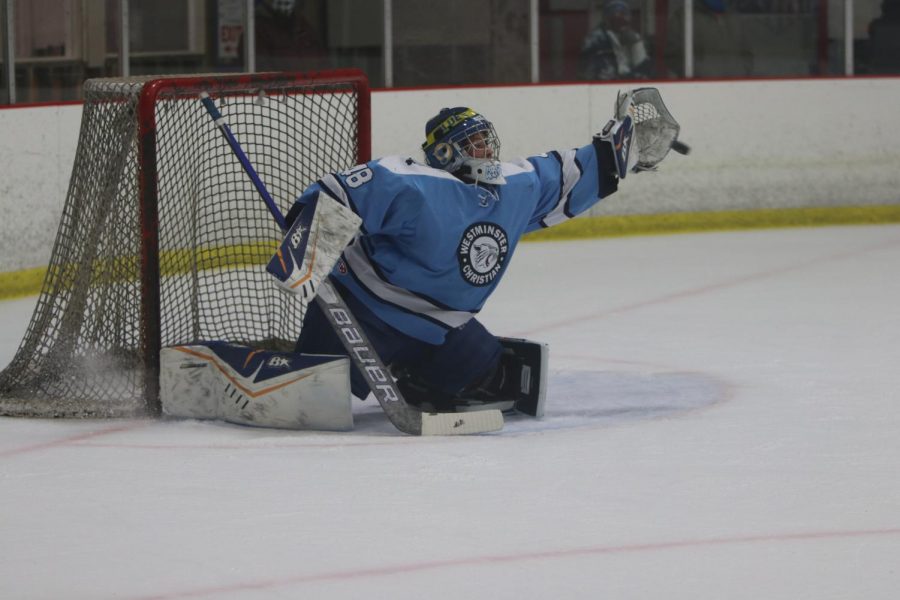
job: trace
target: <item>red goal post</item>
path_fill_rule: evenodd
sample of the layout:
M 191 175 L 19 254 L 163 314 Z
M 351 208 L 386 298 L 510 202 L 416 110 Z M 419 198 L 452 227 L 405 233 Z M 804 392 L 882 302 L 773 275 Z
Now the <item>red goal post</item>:
M 263 268 L 282 235 L 201 104 L 197 96 L 206 91 L 214 99 L 282 211 L 286 212 L 300 192 L 322 175 L 368 161 L 371 150 L 370 90 L 364 72 L 354 69 L 310 73 L 277 73 L 98 79 L 86 81 L 84 110 L 71 180 L 45 281 L 25 337 L 10 365 L 0 373 L 0 414 L 18 416 L 129 416 L 159 413 L 158 382 L 161 347 L 216 339 L 274 349 L 290 348 L 299 333 L 303 307 L 277 290 Z

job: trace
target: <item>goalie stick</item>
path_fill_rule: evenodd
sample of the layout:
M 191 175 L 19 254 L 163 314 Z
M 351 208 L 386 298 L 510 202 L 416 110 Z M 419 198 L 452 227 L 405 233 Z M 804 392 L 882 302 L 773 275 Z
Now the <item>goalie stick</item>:
M 488 410 L 463 413 L 425 413 L 407 404 L 393 378 L 341 296 L 336 292 L 326 276 L 321 282 L 315 299 L 344 346 L 352 362 L 365 377 L 369 386 L 391 423 L 401 432 L 413 435 L 455 435 L 481 433 L 500 430 L 503 426 L 503 416 L 499 410 Z M 210 117 L 217 126 L 283 232 L 287 229 L 286 220 L 261 180 L 209 94 L 202 91 L 200 99 Z

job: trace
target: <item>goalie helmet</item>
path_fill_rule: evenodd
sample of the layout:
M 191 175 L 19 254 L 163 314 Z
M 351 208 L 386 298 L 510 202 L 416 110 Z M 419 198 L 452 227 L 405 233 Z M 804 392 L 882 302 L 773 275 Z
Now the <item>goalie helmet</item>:
M 441 109 L 439 114 L 428 121 L 425 128 L 426 140 L 422 145 L 427 165 L 450 172 L 477 183 L 501 184 L 505 183 L 499 159 L 500 142 L 492 123 L 471 108 L 463 107 Z

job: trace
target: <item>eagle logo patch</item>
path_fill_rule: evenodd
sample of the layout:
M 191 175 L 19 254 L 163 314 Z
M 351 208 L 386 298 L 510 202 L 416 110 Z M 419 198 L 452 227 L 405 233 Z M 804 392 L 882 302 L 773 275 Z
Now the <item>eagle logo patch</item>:
M 457 253 L 461 275 L 469 284 L 479 287 L 489 285 L 498 275 L 505 263 L 509 248 L 508 237 L 505 231 L 496 224 L 487 222 L 480 222 L 472 225 L 466 229 L 460 242 Z

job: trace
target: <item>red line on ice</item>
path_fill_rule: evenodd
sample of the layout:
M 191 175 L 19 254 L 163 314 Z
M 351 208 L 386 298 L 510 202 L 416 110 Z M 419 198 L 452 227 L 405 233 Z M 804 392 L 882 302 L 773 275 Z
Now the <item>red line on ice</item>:
M 763 543 L 844 539 L 851 538 L 900 535 L 900 527 L 867 530 L 829 531 L 754 535 L 609 546 L 586 547 L 504 555 L 489 555 L 415 563 L 392 565 L 355 570 L 311 574 L 281 579 L 239 583 L 138 597 L 132 600 L 172 600 L 184 598 L 214 597 L 218 595 L 245 590 L 263 590 L 303 584 L 331 581 L 345 581 L 425 571 L 472 566 L 483 566 L 487 564 L 506 564 L 539 560 L 553 560 L 577 557 L 663 551 L 684 548 L 696 548 Z

